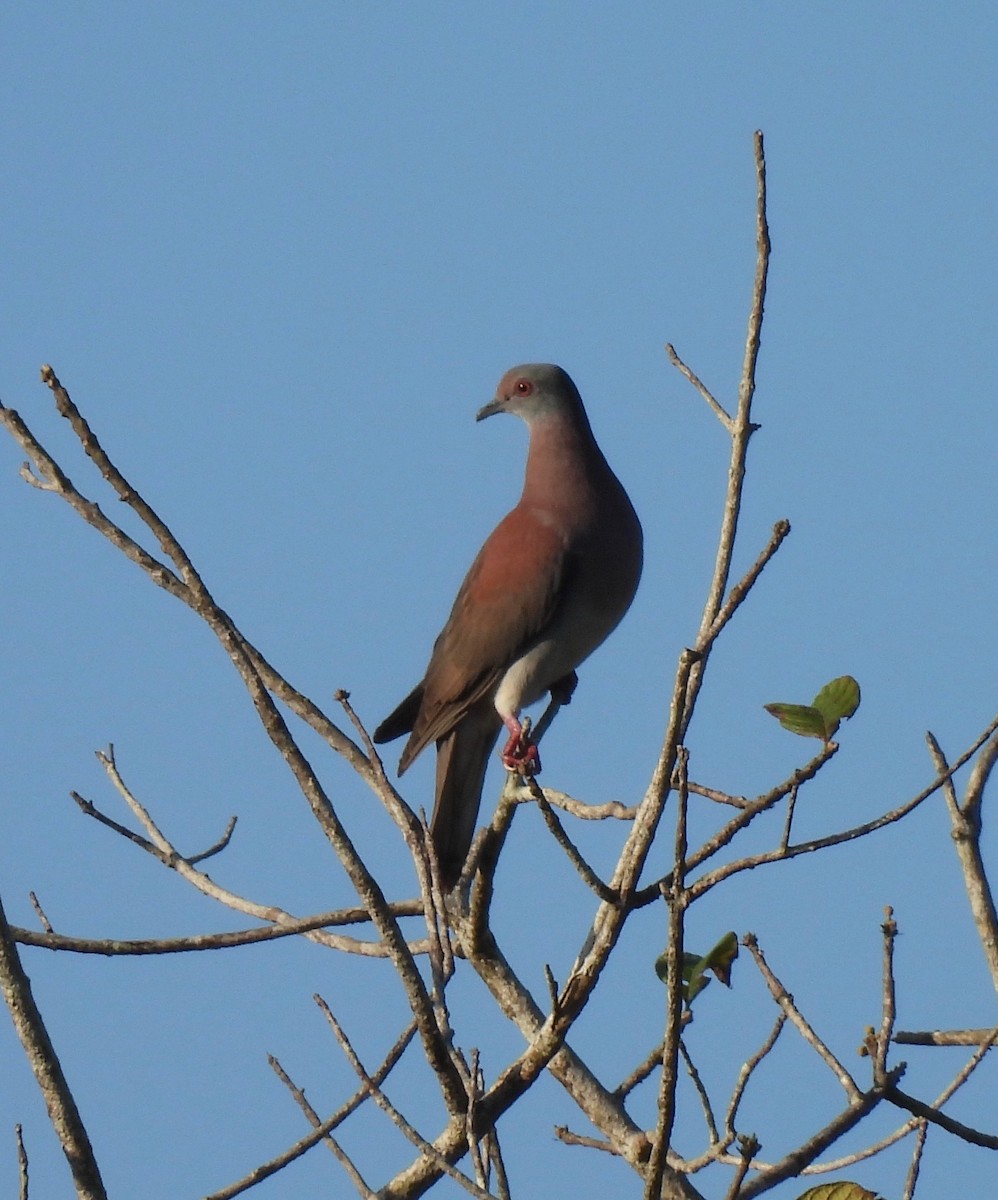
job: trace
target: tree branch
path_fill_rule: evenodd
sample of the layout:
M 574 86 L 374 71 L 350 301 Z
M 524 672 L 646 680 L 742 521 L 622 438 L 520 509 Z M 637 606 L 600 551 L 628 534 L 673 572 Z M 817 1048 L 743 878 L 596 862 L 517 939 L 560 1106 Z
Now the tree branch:
M 43 1097 L 49 1117 L 70 1167 L 78 1200 L 107 1200 L 107 1196 L 90 1140 L 55 1049 L 33 996 L 29 980 L 23 968 L 0 899 L 0 987 L 17 1033 Z

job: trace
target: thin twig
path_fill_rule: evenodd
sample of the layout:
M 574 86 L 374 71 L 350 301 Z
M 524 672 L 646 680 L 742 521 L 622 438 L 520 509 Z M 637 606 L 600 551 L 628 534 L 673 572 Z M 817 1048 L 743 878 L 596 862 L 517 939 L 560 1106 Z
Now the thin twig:
M 622 820 L 633 820 L 637 813 L 639 807 L 625 805 L 619 801 L 611 801 L 600 804 L 584 802 L 570 796 L 563 792 L 548 788 L 541 788 L 533 778 L 522 784 L 515 782 L 516 776 L 510 775 L 512 783 L 508 793 L 515 802 L 522 803 L 537 799 L 538 792 L 549 805 L 582 820 L 600 821 L 609 819 Z
M 998 757 L 998 734 L 994 734 L 987 742 L 972 769 L 963 805 L 958 802 L 950 770 L 944 792 L 949 810 L 953 837 L 974 922 L 994 987 L 998 992 L 998 913 L 981 851 L 981 803 L 984 787 Z M 935 737 L 929 732 L 926 736 L 935 767 L 939 773 L 947 769 L 946 758 Z
M 922 1121 L 918 1124 L 911 1162 L 906 1177 L 905 1186 L 900 1200 L 913 1200 L 916 1185 L 920 1169 L 920 1164 L 928 1129 L 928 1122 Z
M 53 928 L 50 922 L 42 908 L 34 891 L 29 891 L 29 899 L 39 919 L 40 923 L 47 934 L 53 933 Z
M 709 390 L 687 364 L 682 361 L 672 344 L 668 343 L 665 348 L 670 361 L 684 376 L 698 392 L 707 403 L 729 434 L 733 432 L 734 423 L 731 417 Z
M 360 1195 L 366 1200 L 377 1200 L 376 1195 L 360 1174 L 359 1169 L 335 1138 L 327 1131 L 321 1138 L 343 1168 Z M 299 1107 L 315 1130 L 319 1129 L 323 1123 L 303 1092 L 291 1079 L 275 1055 L 268 1055 L 268 1061 L 275 1072 L 291 1093 Z
M 658 1096 L 658 1118 L 645 1180 L 644 1200 L 657 1200 L 661 1193 L 662 1180 L 676 1115 L 676 1101 L 683 1007 L 683 969 L 686 900 L 684 865 L 687 853 L 687 811 L 688 793 L 685 785 L 688 763 L 688 751 L 683 745 L 677 748 L 676 764 L 679 781 L 672 877 L 669 889 L 663 893 L 669 906 L 668 943 L 666 950 L 666 1019 L 663 1040 L 662 1068 Z
M 382 891 L 355 848 L 309 760 L 298 745 L 273 697 L 277 695 L 313 727 L 321 713 L 289 686 L 249 644 L 226 613 L 216 603 L 185 551 L 161 518 L 131 486 L 111 460 L 50 367 L 44 367 L 41 378 L 52 391 L 58 411 L 69 421 L 83 448 L 121 500 L 132 508 L 156 539 L 164 555 L 174 563 L 177 574 L 139 546 L 77 491 L 12 410 L 0 409 L 0 419 L 25 446 L 52 486 L 77 512 L 148 573 L 153 580 L 191 607 L 215 634 L 246 687 L 265 732 L 286 763 L 321 829 L 332 847 L 385 944 L 418 1022 L 426 1059 L 436 1076 L 449 1109 L 459 1109 L 463 1090 L 435 1022 L 432 1005 L 416 964 Z M 377 778 L 369 760 L 355 744 L 326 719 L 322 720 L 323 737 L 377 790 L 388 785 Z
M 748 932 L 743 939 L 743 943 L 749 950 L 776 1003 L 792 1022 L 805 1041 L 819 1056 L 840 1083 L 852 1103 L 858 1103 L 863 1094 L 853 1078 L 827 1045 L 819 1036 L 797 1007 L 791 995 L 770 968 L 754 934 Z
M 711 641 L 715 641 L 743 601 L 763 570 L 780 548 L 792 529 L 787 519 L 781 519 L 774 525 L 770 539 L 746 574 L 731 590 L 727 599 L 715 618 L 708 635 Z
M 704 1115 L 708 1133 L 709 1142 L 713 1145 L 718 1143 L 720 1139 L 713 1110 L 708 1093 L 700 1075 L 685 1044 L 684 1040 L 680 1037 L 679 1044 L 679 1053 L 682 1058 L 688 1074 L 698 1094 Z
M 740 1160 L 724 1200 L 735 1200 L 740 1194 L 742 1184 L 754 1158 L 758 1153 L 761 1147 L 757 1138 L 753 1135 L 749 1134 L 740 1139 Z
M 833 1144 L 858 1125 L 884 1099 L 880 1089 L 874 1088 L 860 1096 L 804 1143 L 770 1166 L 764 1168 L 756 1161 L 751 1165 L 760 1171 L 754 1178 L 743 1184 L 738 1200 L 751 1200 L 755 1196 L 771 1189 L 778 1183 L 806 1172 L 806 1168 L 829 1146 Z
M 618 1157 L 619 1152 L 613 1144 L 608 1141 L 590 1136 L 575 1133 L 565 1126 L 555 1126 L 554 1131 L 559 1140 L 566 1144 L 598 1150 Z
M 208 1196 L 203 1200 L 230 1200 L 282 1170 L 317 1144 L 370 1097 L 368 1088 L 363 1086 L 330 1117 L 324 1120 L 322 1124 L 281 1154 L 258 1166 L 241 1179 Z M 416 1034 L 416 1024 L 414 1018 L 392 1046 L 382 1063 L 372 1077 L 379 1083 L 390 1073 Z
M 29 1182 L 28 1159 L 23 1137 L 22 1125 L 18 1123 L 15 1127 L 15 1135 L 19 1183 L 18 1200 L 28 1200 L 29 1194 Z
M 402 1133 L 421 1153 L 463 1186 L 471 1194 L 481 1200 L 495 1200 L 490 1193 L 480 1187 L 466 1175 L 458 1170 L 436 1146 L 426 1140 L 407 1120 L 391 1102 L 380 1087 L 367 1072 L 334 1014 L 322 998 L 316 994 L 315 1000 L 322 1010 L 344 1054 L 360 1080 L 367 1087 L 374 1102 L 391 1120 Z
M 803 854 L 808 854 L 864 837 L 868 834 L 898 822 L 922 804 L 945 784 L 946 780 L 975 755 L 977 751 L 998 729 L 997 716 L 970 747 L 944 772 L 939 775 L 916 796 L 893 809 L 870 821 L 841 832 L 805 842 L 752 855 L 724 865 L 702 876 L 690 884 L 691 899 L 696 899 L 731 875 L 777 861 L 788 861 Z M 830 743 L 824 749 L 833 754 L 838 748 L 836 743 Z M 743 813 L 728 823 L 732 827 L 743 818 Z M 640 898 L 643 902 L 649 902 L 643 891 Z
M 887 1072 L 887 1058 L 893 1034 L 896 1015 L 896 1003 L 893 961 L 894 947 L 898 931 L 891 906 L 885 908 L 885 919 L 882 925 L 883 945 L 882 988 L 882 1013 L 881 1028 L 875 1040 L 874 1077 L 878 1080 L 884 1078 Z
M 487 1139 L 490 1162 L 495 1174 L 495 1183 L 498 1200 L 511 1200 L 511 1194 L 508 1177 L 503 1158 L 497 1129 L 493 1128 L 490 1132 Z
M 133 956 L 182 953 L 234 948 L 297 935 L 329 927 L 368 922 L 370 917 L 366 910 L 354 908 L 293 918 L 281 925 L 266 925 L 244 930 L 161 939 L 100 939 L 76 937 L 55 933 L 44 933 L 11 925 L 11 931 L 15 941 L 21 944 L 49 950 L 103 956 Z M 379 944 L 344 938 L 336 948 L 350 952 L 362 952 L 368 956 L 386 957 L 387 951 Z M 419 900 L 393 902 L 392 910 L 397 917 L 422 916 L 423 908 Z M 414 942 L 409 944 L 415 954 L 429 950 L 428 945 Z
M 585 884 L 602 900 L 612 903 L 615 898 L 614 894 L 606 883 L 598 877 L 595 871 L 585 860 L 566 832 L 563 826 L 547 801 L 539 786 L 532 778 L 529 782 L 536 791 L 535 796 L 538 808 L 549 830 Z
M 910 1112 L 921 1119 L 939 1127 L 969 1143 L 993 1150 L 998 1150 L 998 1135 L 988 1134 L 960 1122 L 939 1111 L 935 1107 L 914 1098 L 895 1087 L 885 1091 L 885 1098 L 892 1103 Z
M 112 747 L 106 752 L 98 752 L 97 756 L 116 790 L 150 835 L 148 839 L 120 825 L 102 813 L 90 802 L 73 792 L 72 797 L 85 812 L 155 857 L 202 893 L 234 910 L 261 920 L 289 926 L 294 925 L 298 919 L 277 906 L 260 904 L 223 887 L 205 873 L 196 869 L 172 844 L 125 781 L 119 769 Z M 306 932 L 299 929 L 308 939 L 331 948 L 372 957 L 394 957 L 391 945 L 349 938 L 314 928 Z M 365 909 L 368 918 L 374 920 L 370 910 Z M 390 906 L 386 906 L 389 913 L 395 918 Z M 418 947 L 425 951 L 425 943 Z
M 765 1058 L 774 1048 L 787 1020 L 788 1014 L 781 1010 L 769 1034 L 760 1047 L 745 1062 L 739 1072 L 728 1106 L 725 1118 L 725 1135 L 728 1140 L 735 1138 L 737 1114 L 743 1097 L 751 1076 Z
M 624 1099 L 632 1090 L 651 1075 L 653 1071 L 661 1066 L 664 1043 L 660 1042 L 632 1072 L 613 1091 L 614 1096 Z

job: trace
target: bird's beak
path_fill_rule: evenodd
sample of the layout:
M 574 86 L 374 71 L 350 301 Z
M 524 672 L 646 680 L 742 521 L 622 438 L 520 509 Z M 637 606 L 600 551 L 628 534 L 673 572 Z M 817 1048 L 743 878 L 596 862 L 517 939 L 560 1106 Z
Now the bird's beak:
M 479 410 L 476 415 L 476 421 L 480 421 L 499 412 L 505 411 L 504 399 L 497 395 L 494 399 Z

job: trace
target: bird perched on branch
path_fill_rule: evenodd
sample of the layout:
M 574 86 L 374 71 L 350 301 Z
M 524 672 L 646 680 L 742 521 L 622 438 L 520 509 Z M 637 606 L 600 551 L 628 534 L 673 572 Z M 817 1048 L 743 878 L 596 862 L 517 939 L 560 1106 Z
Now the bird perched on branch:
M 604 641 L 630 607 L 642 570 L 642 530 L 629 498 L 597 446 L 577 387 L 563 369 L 548 363 L 514 367 L 501 378 L 495 398 L 477 413 L 477 421 L 504 411 L 520 416 L 529 428 L 529 446 L 521 500 L 488 537 L 461 586 L 446 624 L 436 641 L 423 679 L 374 732 L 374 742 L 383 743 L 409 733 L 399 764 L 400 776 L 432 741 L 437 747 L 436 796 L 430 827 L 445 889 L 450 890 L 459 879 L 473 836 L 489 757 L 504 724 L 509 734 L 500 756 L 507 769 L 525 775 L 537 774 L 540 764 L 536 746 L 524 734 L 520 712 L 549 691 L 570 696 L 577 667 Z

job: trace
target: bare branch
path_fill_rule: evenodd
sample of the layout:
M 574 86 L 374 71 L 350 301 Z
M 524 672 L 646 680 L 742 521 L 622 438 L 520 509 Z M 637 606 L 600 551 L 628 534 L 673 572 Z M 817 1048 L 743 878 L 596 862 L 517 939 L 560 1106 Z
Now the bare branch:
M 43 910 L 34 891 L 29 891 L 29 899 L 37 915 L 42 926 L 46 933 L 52 933 L 53 928 L 47 916 Z M 15 941 L 17 939 L 15 934 Z
M 28 1200 L 29 1189 L 28 1159 L 23 1137 L 23 1132 L 21 1124 L 15 1124 L 15 1135 L 19 1182 L 18 1200 Z
M 885 919 L 882 927 L 883 943 L 882 996 L 882 1020 L 880 1032 L 875 1039 L 874 1065 L 875 1077 L 878 1081 L 887 1075 L 887 1058 L 893 1034 L 896 1015 L 895 985 L 893 963 L 894 946 L 898 931 L 891 906 L 885 908 Z
M 593 869 L 585 860 L 568 835 L 547 801 L 544 794 L 532 778 L 528 781 L 535 793 L 538 808 L 548 828 L 584 882 L 601 899 L 611 903 L 616 897 L 607 884 L 602 881 Z
M 781 1010 L 770 1033 L 756 1052 L 743 1064 L 735 1084 L 725 1117 L 725 1137 L 729 1141 L 735 1137 L 737 1114 L 744 1094 L 751 1076 L 765 1058 L 774 1048 L 787 1020 L 787 1013 Z
M 295 924 L 297 919 L 278 906 L 259 904 L 223 887 L 202 871 L 198 870 L 176 849 L 126 783 L 118 767 L 112 746 L 105 752 L 98 752 L 97 756 L 116 790 L 149 834 L 150 838 L 144 838 L 99 812 L 91 802 L 84 800 L 75 793 L 70 793 L 84 811 L 151 854 L 203 894 L 241 913 L 282 926 Z M 390 943 L 375 943 L 329 933 L 319 927 L 306 931 L 300 930 L 308 939 L 333 949 L 374 957 L 395 957 Z M 384 905 L 394 924 L 396 919 L 391 907 Z M 422 943 L 407 952 L 411 955 L 416 948 L 425 951 L 426 945 Z M 367 917 L 374 922 L 374 915 L 367 909 Z
M 740 1160 L 735 1174 L 727 1191 L 725 1200 L 735 1200 L 740 1194 L 742 1184 L 755 1156 L 761 1147 L 757 1138 L 750 1134 L 739 1139 L 740 1145 Z
M 254 1169 L 242 1179 L 204 1198 L 204 1200 L 230 1200 L 278 1172 L 316 1145 L 370 1097 L 369 1089 L 364 1085 L 335 1113 L 324 1121 L 309 1134 L 283 1153 Z M 380 1083 L 390 1073 L 416 1034 L 416 1022 L 412 1020 L 397 1040 L 381 1065 L 371 1078 Z
M 682 1058 L 688 1074 L 698 1094 L 704 1114 L 709 1140 L 712 1145 L 717 1144 L 720 1139 L 710 1099 L 701 1077 L 683 1040 L 679 1039 L 679 1053 Z
M 341 1165 L 358 1192 L 366 1200 L 377 1200 L 376 1196 L 361 1175 L 359 1170 L 331 1133 L 327 1132 L 322 1135 L 323 1141 Z M 268 1054 L 268 1061 L 275 1072 L 291 1093 L 300 1108 L 316 1131 L 324 1124 L 307 1099 L 303 1091 L 293 1082 L 276 1057 Z
M 619 1152 L 610 1142 L 589 1136 L 576 1134 L 565 1126 L 556 1126 L 554 1131 L 559 1140 L 568 1145 L 573 1145 L 598 1150 L 619 1157 Z
M 942 787 L 950 777 L 975 755 L 980 746 L 998 730 L 998 716 L 946 772 L 939 775 L 916 796 L 877 818 L 858 826 L 821 838 L 745 857 L 706 873 L 690 885 L 691 898 L 695 899 L 731 875 L 769 863 L 788 860 L 803 854 L 808 854 L 863 837 L 870 833 L 900 821 Z M 835 743 L 829 743 L 826 749 L 833 754 L 838 748 Z M 744 814 L 740 814 L 725 829 L 736 823 Z M 644 891 L 639 898 L 647 903 Z M 715 839 L 706 844 L 712 845 Z
M 13 1023 L 43 1097 L 49 1117 L 70 1167 L 78 1200 L 106 1200 L 106 1193 L 94 1152 L 73 1095 L 33 995 L 28 977 L 24 971 L 0 900 L 0 989 L 10 1012 Z
M 521 803 L 536 799 L 538 791 L 550 806 L 561 810 L 577 818 L 585 820 L 605 820 L 610 819 L 633 820 L 637 813 L 639 807 L 625 805 L 619 801 L 611 801 L 601 804 L 590 803 L 578 800 L 562 792 L 547 788 L 541 788 L 534 779 L 519 784 L 515 782 L 516 777 L 511 775 L 510 795 L 516 802 Z
M 984 788 L 998 756 L 998 733 L 993 734 L 987 742 L 972 769 L 963 805 L 958 802 L 951 774 L 956 768 L 948 768 L 946 758 L 935 737 L 929 732 L 926 737 L 937 773 L 948 772 L 945 793 L 951 820 L 952 832 L 974 921 L 994 987 L 998 992 L 998 914 L 981 852 L 981 806 Z
M 748 932 L 743 939 L 743 943 L 749 950 L 775 1001 L 797 1029 L 805 1041 L 825 1063 L 843 1088 L 852 1103 L 859 1103 L 863 1094 L 850 1074 L 812 1027 L 797 1007 L 791 995 L 772 971 L 765 959 L 754 934 Z
M 668 343 L 665 348 L 670 361 L 684 376 L 698 392 L 718 418 L 728 433 L 732 435 L 734 428 L 734 423 L 732 418 L 689 366 L 682 361 L 672 344 Z
M 965 1046 L 991 1044 L 996 1036 L 995 1028 L 974 1029 L 943 1031 L 897 1031 L 894 1035 L 894 1043 L 930 1046 Z
M 457 1181 L 472 1195 L 482 1200 L 496 1200 L 490 1194 L 457 1169 L 450 1160 L 420 1134 L 388 1099 L 381 1088 L 367 1072 L 338 1021 L 327 1004 L 320 996 L 316 995 L 315 1000 L 322 1010 L 345 1056 L 374 1101 L 411 1143 L 426 1157 L 432 1160 L 439 1168 Z
M 757 1176 L 743 1185 L 738 1200 L 748 1200 L 771 1189 L 785 1180 L 804 1173 L 806 1168 L 829 1146 L 833 1144 L 851 1130 L 871 1112 L 883 1098 L 880 1091 L 875 1088 L 861 1095 L 807 1141 L 777 1162 L 761 1170 Z
M 664 1043 L 659 1043 L 646 1057 L 613 1091 L 613 1095 L 623 1099 L 661 1065 Z
M 912 1158 L 906 1178 L 905 1185 L 901 1200 L 912 1200 L 917 1183 L 920 1167 L 921 1158 L 924 1148 L 928 1126 L 928 1122 L 922 1121 L 918 1124 Z
M 369 914 L 363 909 L 345 909 L 298 918 L 290 917 L 284 923 L 237 931 L 213 933 L 168 939 L 138 939 L 132 940 L 83 938 L 54 933 L 42 933 L 11 925 L 11 931 L 15 941 L 21 944 L 50 950 L 102 956 L 133 956 L 180 953 L 233 948 L 308 933 L 328 927 L 369 921 Z M 337 949 L 372 957 L 386 957 L 388 952 L 382 944 L 346 938 L 321 942 Z M 391 906 L 396 916 L 420 916 L 423 910 L 420 901 L 397 902 Z M 410 943 L 414 953 L 422 953 L 429 949 L 425 943 Z
M 687 852 L 687 813 L 688 793 L 685 785 L 689 753 L 683 745 L 677 749 L 677 770 L 679 781 L 673 864 L 670 888 L 663 893 L 669 907 L 668 940 L 666 951 L 666 1018 L 663 1042 L 662 1066 L 658 1096 L 658 1118 L 645 1180 L 645 1200 L 657 1200 L 661 1192 L 662 1179 L 676 1115 L 676 1096 L 683 1010 L 683 975 L 686 893 L 684 868 Z
M 885 1092 L 885 1099 L 929 1123 L 934 1124 L 967 1142 L 993 1150 L 998 1150 L 998 1136 L 984 1133 L 960 1122 L 939 1111 L 934 1107 L 912 1097 L 894 1086 Z
M 723 606 L 715 618 L 708 635 L 711 641 L 715 641 L 743 601 L 763 570 L 779 549 L 791 530 L 789 520 L 782 519 L 774 525 L 770 539 L 746 574 L 731 590 Z

